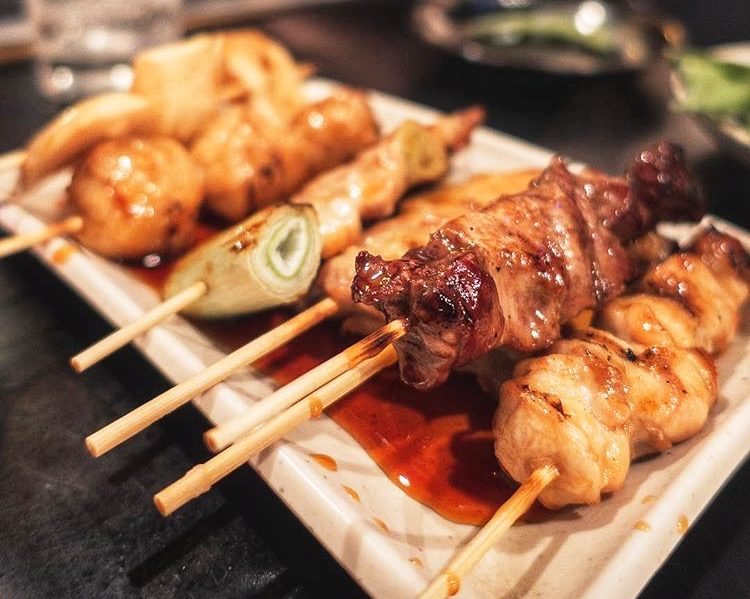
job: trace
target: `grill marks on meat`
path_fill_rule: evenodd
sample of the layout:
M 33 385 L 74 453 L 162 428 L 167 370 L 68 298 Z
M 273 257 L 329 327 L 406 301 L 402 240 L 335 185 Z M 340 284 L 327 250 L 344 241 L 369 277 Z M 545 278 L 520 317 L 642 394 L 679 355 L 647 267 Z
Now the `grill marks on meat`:
M 716 370 L 708 353 L 722 348 L 735 333 L 740 310 L 748 297 L 748 256 L 736 239 L 712 229 L 702 234 L 690 251 L 677 253 L 649 270 L 640 283 L 643 292 L 609 302 L 604 308 L 598 324 L 605 329 L 586 329 L 554 343 L 545 354 L 518 363 L 513 378 L 502 385 L 494 425 L 496 456 L 505 470 L 517 481 L 524 481 L 536 467 L 547 463 L 557 467 L 561 475 L 540 496 L 541 503 L 553 509 L 567 504 L 599 502 L 602 494 L 621 488 L 632 460 L 641 455 L 662 451 L 702 430 L 717 394 Z
M 402 380 L 418 388 L 430 388 L 443 382 L 451 370 L 499 346 L 521 351 L 532 351 L 544 348 L 560 335 L 560 326 L 582 310 L 595 306 L 622 291 L 633 271 L 621 242 L 607 226 L 614 227 L 624 240 L 639 236 L 664 213 L 675 214 L 680 192 L 683 204 L 692 206 L 696 196 L 679 159 L 681 153 L 668 144 L 659 144 L 649 151 L 655 156 L 670 156 L 648 162 L 648 168 L 642 165 L 643 152 L 625 182 L 590 170 L 580 177 L 569 172 L 561 158 L 554 158 L 548 168 L 522 193 L 502 197 L 479 211 L 471 212 L 449 222 L 432 235 L 428 245 L 407 252 L 401 260 L 387 261 L 363 251 L 357 258 L 352 292 L 354 300 L 380 309 L 388 320 L 403 319 L 408 322 L 408 333 L 397 344 Z M 668 209 L 653 200 L 653 179 L 668 182 Z M 670 178 L 671 173 L 654 174 L 664 166 L 680 174 Z M 648 175 L 648 180 L 641 183 L 639 177 Z M 692 215 L 693 208 L 681 211 Z M 639 212 L 631 218 L 629 210 Z
M 664 450 L 696 433 L 701 429 L 716 398 L 716 373 L 710 357 L 703 351 L 666 347 L 638 351 L 607 332 L 590 329 L 552 344 L 548 354 L 518 363 L 514 378 L 501 386 L 500 404 L 493 423 L 496 454 L 503 468 L 517 481 L 523 481 L 540 465 L 551 464 L 558 468 L 561 476 L 541 493 L 539 502 L 553 509 L 572 503 L 594 504 L 602 495 L 622 488 L 632 459 L 640 455 Z
M 638 286 L 638 293 L 614 299 L 605 306 L 598 318 L 598 324 L 626 341 L 651 346 L 699 347 L 710 353 L 716 353 L 724 349 L 735 334 L 739 324 L 739 308 L 747 300 L 749 292 L 750 266 L 747 255 L 739 241 L 712 228 L 700 236 L 690 251 L 675 254 L 649 270 Z

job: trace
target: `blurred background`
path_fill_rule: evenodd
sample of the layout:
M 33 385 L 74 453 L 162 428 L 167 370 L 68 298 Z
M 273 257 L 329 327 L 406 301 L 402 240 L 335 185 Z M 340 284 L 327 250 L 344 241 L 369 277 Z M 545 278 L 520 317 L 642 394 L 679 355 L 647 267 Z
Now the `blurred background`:
M 165 381 L 132 350 L 126 350 L 86 378 L 76 378 L 63 359 L 108 331 L 108 325 L 27 255 L 0 262 L 0 320 L 6 337 L 0 339 L 0 365 L 15 376 L 13 385 L 0 388 L 9 394 L 25 393 L 50 414 L 44 447 L 25 459 L 25 445 L 38 434 L 32 427 L 0 442 L 0 473 L 9 472 L 27 458 L 64 482 L 55 501 L 46 502 L 21 484 L 0 491 L 0 540 L 13 526 L 15 542 L 0 549 L 0 589 L 12 589 L 11 597 L 75 596 L 214 597 L 363 597 L 357 586 L 250 470 L 235 473 L 207 498 L 165 522 L 150 506 L 149 491 L 207 457 L 199 439 L 206 423 L 193 410 L 183 410 L 155 428 L 154 436 L 135 441 L 129 454 L 119 454 L 104 465 L 83 454 L 79 436 L 69 432 L 84 423 L 102 422 L 164 389 Z M 586 76 L 574 76 L 479 64 L 428 43 L 415 34 L 412 1 L 375 1 L 283 2 L 276 0 L 186 2 L 184 6 L 190 28 L 255 25 L 285 43 L 297 58 L 315 64 L 318 75 L 400 96 L 445 111 L 481 102 L 487 109 L 489 126 L 613 173 L 621 172 L 629 156 L 658 137 L 682 143 L 705 186 L 712 212 L 750 228 L 750 166 L 722 148 L 708 130 L 690 116 L 672 111 L 668 63 L 658 57 L 641 70 Z M 745 510 L 750 503 L 750 468 L 743 467 L 643 593 L 643 598 L 745 596 L 750 585 L 750 523 Z M 0 154 L 19 147 L 61 108 L 59 103 L 44 98 L 37 87 L 29 53 L 29 27 L 23 23 L 24 7 L 20 0 L 0 0 Z M 747 0 L 668 0 L 635 6 L 668 15 L 682 24 L 690 44 L 700 47 L 750 40 L 750 13 Z M 123 505 L 120 518 L 96 522 L 96 507 L 79 501 L 75 489 L 93 487 L 103 479 L 102 497 L 117 497 L 116 486 L 129 486 L 134 505 Z M 51 400 L 65 393 L 65 411 Z

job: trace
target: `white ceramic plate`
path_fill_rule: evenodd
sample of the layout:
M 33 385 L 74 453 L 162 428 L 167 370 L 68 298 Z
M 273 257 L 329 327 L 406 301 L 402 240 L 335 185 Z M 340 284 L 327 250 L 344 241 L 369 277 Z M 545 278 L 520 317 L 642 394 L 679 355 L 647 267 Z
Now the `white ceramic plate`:
M 694 521 L 750 450 L 750 402 L 746 401 L 750 387 L 750 322 L 746 319 L 740 335 L 719 361 L 721 395 L 708 426 L 701 434 L 657 458 L 633 465 L 625 488 L 599 505 L 567 511 L 551 522 L 515 526 L 462 584 L 462 597 L 633 598 L 681 539 L 683 523 Z M 282 442 L 262 453 L 252 464 L 293 511 L 364 588 L 374 597 L 403 598 L 414 597 L 477 529 L 449 522 L 414 500 L 393 485 L 351 437 L 326 417 L 304 426 Z M 43 261 L 115 325 L 127 323 L 157 303 L 157 294 L 116 266 L 82 249 L 58 264 L 54 258 L 70 241 L 56 240 L 34 251 Z M 172 381 L 184 380 L 219 358 L 222 353 L 185 321 L 176 316 L 138 341 L 139 349 Z M 483 129 L 476 134 L 470 148 L 455 158 L 453 178 L 464 178 L 472 173 L 544 166 L 550 153 L 498 133 Z M 194 404 L 215 423 L 223 422 L 269 391 L 269 381 L 248 370 L 208 392 Z M 42 226 L 39 219 L 60 218 L 65 173 L 19 203 L 0 205 L 0 224 L 11 231 L 29 231 Z M 386 128 L 407 117 L 428 121 L 433 112 L 394 98 L 373 94 L 374 108 Z M 339 463 L 337 472 L 324 470 L 309 453 L 327 453 Z M 324 96 L 331 87 L 326 82 L 314 82 L 309 90 L 312 97 Z M 0 177 L 0 194 L 13 185 L 14 173 Z M 718 223 L 750 245 L 750 235 L 723 223 Z M 678 238 L 690 234 L 690 227 L 669 229 Z M 361 502 L 354 502 L 341 485 L 357 490 Z M 633 528 L 638 521 L 649 523 L 649 532 Z M 375 517 L 387 525 L 387 532 L 375 522 Z

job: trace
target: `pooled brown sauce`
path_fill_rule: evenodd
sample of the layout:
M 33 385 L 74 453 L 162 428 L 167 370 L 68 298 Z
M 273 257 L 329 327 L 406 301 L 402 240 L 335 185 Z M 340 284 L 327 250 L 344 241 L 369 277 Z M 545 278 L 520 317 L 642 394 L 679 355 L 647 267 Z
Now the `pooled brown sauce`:
M 689 520 L 685 514 L 681 514 L 678 519 L 677 523 L 676 528 L 679 533 L 684 535 L 688 531 L 689 527 Z
M 360 497 L 358 492 L 353 488 L 349 486 L 345 485 L 341 485 L 344 490 L 350 498 L 354 501 L 358 503 L 360 503 Z
M 72 256 L 78 252 L 77 247 L 72 244 L 68 243 L 64 243 L 61 247 L 54 252 L 51 259 L 54 264 L 60 266 L 65 265 L 69 261 Z
M 372 518 L 373 521 L 383 532 L 388 533 L 390 532 L 388 526 L 382 519 L 375 517 Z
M 338 470 L 338 464 L 334 458 L 326 454 L 320 454 L 314 453 L 309 456 L 323 468 L 334 472 Z
M 328 409 L 327 413 L 359 442 L 390 479 L 408 494 L 451 521 L 482 526 L 517 487 L 503 475 L 494 456 L 491 422 L 496 403 L 495 399 L 482 393 L 471 375 L 455 374 L 442 386 L 429 392 L 418 392 L 400 383 L 396 367 L 392 367 L 378 375 L 354 392 Z M 272 376 L 279 385 L 285 384 L 347 347 L 355 338 L 340 335 L 338 322 L 332 321 L 320 325 L 259 361 L 254 365 Z M 287 319 L 292 312 L 276 310 L 247 317 L 219 321 L 191 320 L 192 324 L 229 352 L 239 347 Z M 169 272 L 169 264 L 150 269 L 130 267 L 132 271 L 142 280 L 159 289 Z M 545 511 L 536 505 L 525 518 L 536 519 Z

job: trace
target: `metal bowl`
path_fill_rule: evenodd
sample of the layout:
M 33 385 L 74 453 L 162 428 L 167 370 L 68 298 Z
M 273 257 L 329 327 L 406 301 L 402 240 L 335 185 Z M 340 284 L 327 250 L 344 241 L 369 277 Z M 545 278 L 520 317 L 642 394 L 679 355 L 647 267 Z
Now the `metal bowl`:
M 668 47 L 678 47 L 684 43 L 684 29 L 678 22 L 654 15 L 637 12 L 598 0 L 585 0 L 578 2 L 536 2 L 532 0 L 431 0 L 417 3 L 412 14 L 417 32 L 428 42 L 471 61 L 487 65 L 537 70 L 550 73 L 587 76 L 608 73 L 640 70 Z

